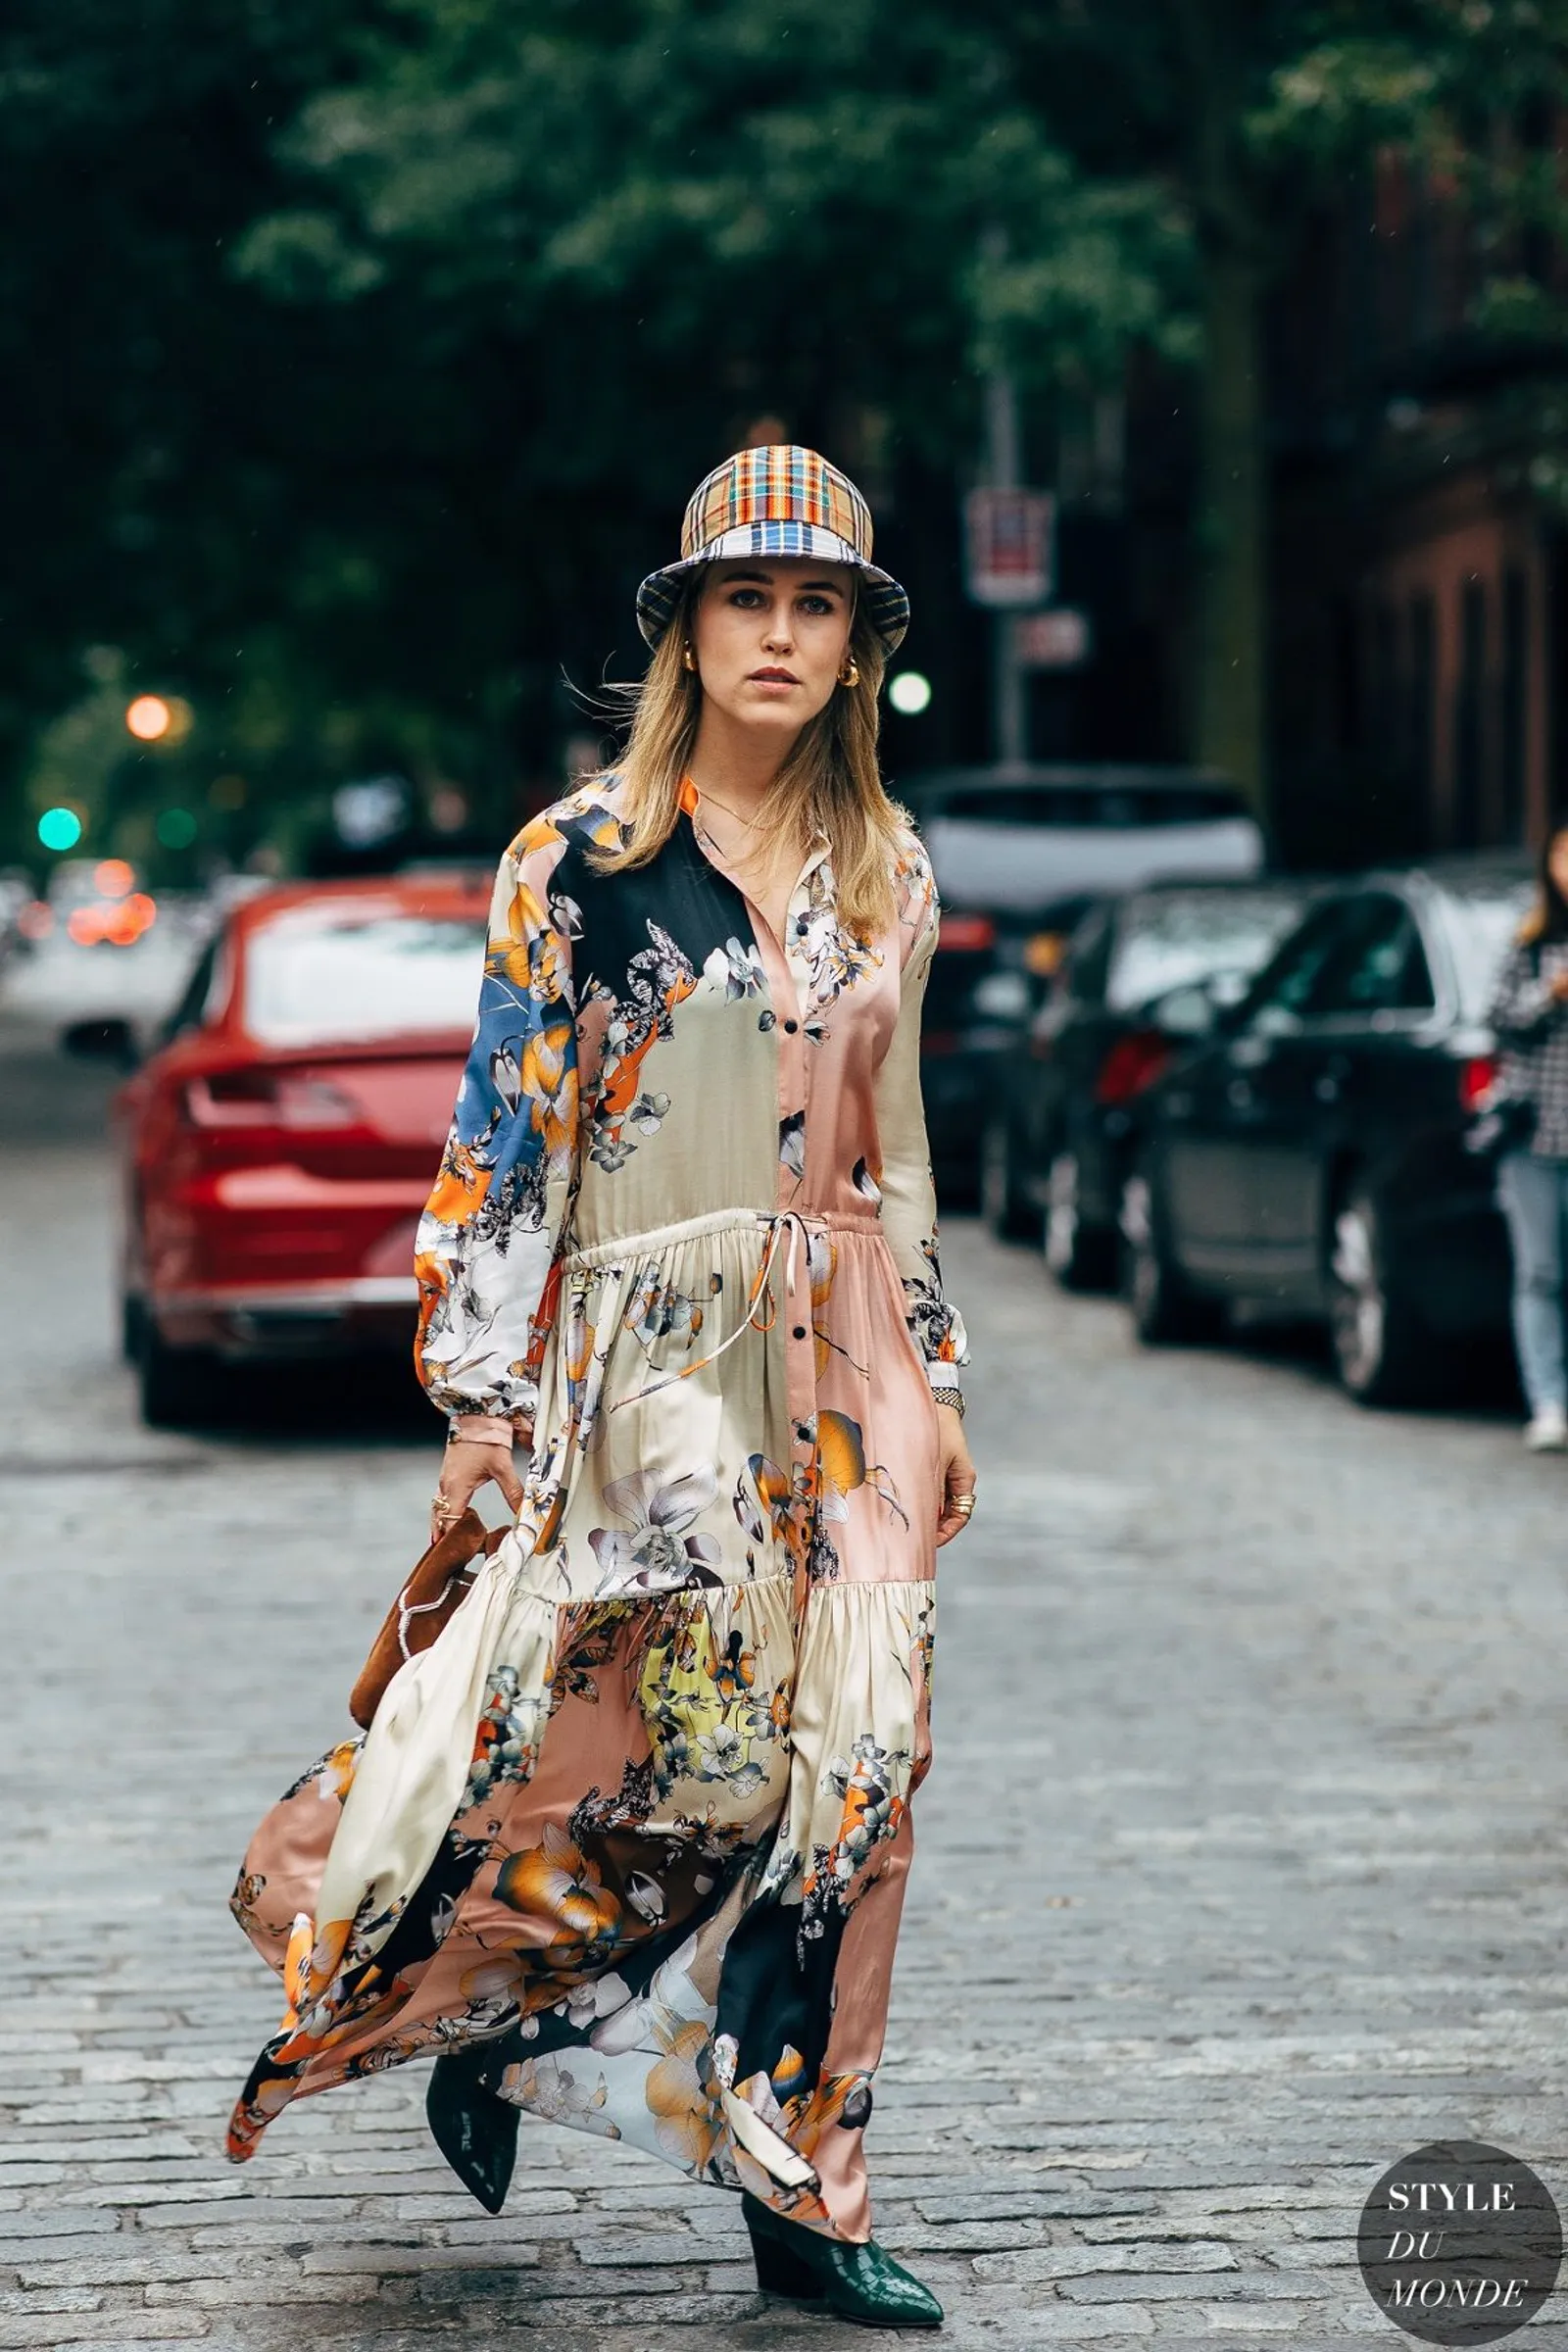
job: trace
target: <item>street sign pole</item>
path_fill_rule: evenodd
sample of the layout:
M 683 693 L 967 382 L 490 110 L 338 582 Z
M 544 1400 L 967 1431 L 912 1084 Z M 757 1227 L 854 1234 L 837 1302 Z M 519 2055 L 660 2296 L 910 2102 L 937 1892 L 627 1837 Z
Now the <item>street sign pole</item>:
M 1022 765 L 1027 756 L 1025 674 L 1018 660 L 1011 612 L 997 609 L 992 616 L 993 644 L 994 737 L 998 759 L 1005 765 Z M 1015 382 L 1009 372 L 999 368 L 990 374 L 986 386 L 987 472 L 991 487 L 1012 491 L 1020 486 L 1020 464 L 1018 407 Z

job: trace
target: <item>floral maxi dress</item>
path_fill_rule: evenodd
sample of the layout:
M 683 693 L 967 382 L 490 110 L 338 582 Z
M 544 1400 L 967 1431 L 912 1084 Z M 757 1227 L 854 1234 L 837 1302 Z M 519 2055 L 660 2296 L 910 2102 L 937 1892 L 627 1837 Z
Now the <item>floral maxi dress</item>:
M 699 838 L 689 785 L 674 834 L 646 867 L 602 874 L 588 853 L 619 839 L 614 780 L 585 786 L 523 829 L 499 872 L 475 1037 L 418 1243 L 420 1378 L 448 1413 L 506 1416 L 527 1446 L 522 1510 L 433 1644 L 400 1667 L 365 1738 L 334 1748 L 265 1816 L 243 1863 L 234 1911 L 285 1984 L 288 2009 L 233 2110 L 228 2148 L 241 2161 L 289 2099 L 414 2057 L 474 2051 L 485 2089 L 526 2111 L 620 2138 L 848 2241 L 870 2233 L 862 2144 L 911 1842 L 909 1800 L 927 1766 L 939 1439 L 931 1386 L 967 1358 L 961 1321 L 942 1294 L 918 1066 L 920 1002 L 938 929 L 925 853 L 905 835 L 892 866 L 897 920 L 869 941 L 839 923 L 829 847 L 819 841 L 797 881 L 781 943 Z

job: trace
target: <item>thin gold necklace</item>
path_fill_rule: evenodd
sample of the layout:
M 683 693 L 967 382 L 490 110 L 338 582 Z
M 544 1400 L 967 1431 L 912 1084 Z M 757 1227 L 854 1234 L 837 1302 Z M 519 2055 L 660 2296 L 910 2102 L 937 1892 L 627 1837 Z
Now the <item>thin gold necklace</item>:
M 739 824 L 749 830 L 754 829 L 760 820 L 760 816 L 748 819 L 742 815 L 710 792 L 697 788 L 700 801 L 706 800 L 712 806 L 717 808 Z

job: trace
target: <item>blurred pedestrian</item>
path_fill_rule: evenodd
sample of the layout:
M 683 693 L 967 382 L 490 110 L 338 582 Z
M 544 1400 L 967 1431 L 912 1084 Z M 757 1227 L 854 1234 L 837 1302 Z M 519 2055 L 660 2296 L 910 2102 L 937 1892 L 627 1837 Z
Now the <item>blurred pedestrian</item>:
M 1498 1195 L 1507 1219 L 1513 1257 L 1513 1318 L 1518 1360 L 1530 1413 L 1524 1436 L 1528 1447 L 1556 1450 L 1568 1447 L 1568 1363 L 1565 1359 L 1565 1277 L 1568 1273 L 1568 825 L 1550 831 L 1542 852 L 1539 896 L 1499 973 L 1490 1017 L 1503 1052 L 1497 1093 L 1511 1124 L 1510 1143 L 1498 1162 Z
M 935 1549 L 964 1528 L 976 1497 L 956 1380 L 965 1335 L 942 1289 L 918 1069 L 920 1004 L 938 930 L 930 865 L 877 769 L 878 685 L 908 617 L 904 590 L 871 561 L 871 519 L 856 487 L 808 449 L 746 450 L 704 481 L 687 507 L 682 555 L 642 583 L 638 620 L 653 651 L 623 759 L 527 824 L 500 866 L 475 1039 L 418 1244 L 420 1377 L 451 1422 L 432 1538 L 494 1480 L 518 1516 L 437 1640 L 396 1673 L 360 1752 L 336 1750 L 266 1819 L 245 1861 L 241 1918 L 289 1982 L 290 2020 L 257 2064 L 230 2130 L 240 2158 L 290 2096 L 437 2051 L 427 2112 L 448 2161 L 491 2211 L 505 2198 L 521 2109 L 634 2142 L 743 2197 L 760 2285 L 870 2325 L 937 2326 L 937 2300 L 872 2241 L 863 2146 L 911 1840 L 909 1801 L 927 1766 Z

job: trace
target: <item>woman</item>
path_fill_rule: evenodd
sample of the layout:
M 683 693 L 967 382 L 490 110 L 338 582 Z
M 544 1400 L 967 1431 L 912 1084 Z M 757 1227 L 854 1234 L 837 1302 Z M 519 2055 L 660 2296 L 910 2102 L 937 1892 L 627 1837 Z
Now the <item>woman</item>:
M 937 2301 L 871 2241 L 863 2147 L 911 1838 L 908 1802 L 927 1766 L 934 1550 L 964 1527 L 975 1496 L 954 1366 L 967 1359 L 961 1321 L 942 1294 L 918 1076 L 919 1006 L 938 928 L 929 863 L 877 775 L 877 687 L 908 617 L 904 590 L 870 562 L 870 515 L 854 484 L 808 450 L 747 450 L 705 480 L 687 508 L 682 557 L 643 582 L 638 620 L 654 650 L 623 760 L 526 826 L 501 864 L 474 1043 L 418 1244 L 420 1377 L 451 1422 L 432 1533 L 493 1480 L 517 1521 L 433 1646 L 399 1670 L 364 1741 L 333 1750 L 262 1824 L 235 1898 L 242 1923 L 286 1980 L 291 2008 L 235 2108 L 229 2147 L 241 2159 L 289 2097 L 436 2050 L 429 2120 L 455 2170 L 493 2211 L 505 2196 L 520 2109 L 630 2140 L 743 2195 L 760 2284 L 869 2323 L 938 2325 Z
M 1564 1343 L 1565 1222 L 1568 1218 L 1568 831 L 1567 827 L 1551 831 L 1543 850 L 1539 898 L 1499 974 L 1490 1017 L 1503 1051 L 1498 1089 L 1500 1100 L 1520 1106 L 1522 1134 L 1498 1163 L 1498 1193 L 1509 1226 L 1513 1262 L 1513 1315 L 1517 1354 L 1531 1416 L 1523 1437 L 1533 1450 L 1568 1447 L 1568 1386 Z

